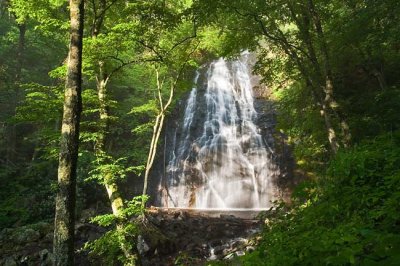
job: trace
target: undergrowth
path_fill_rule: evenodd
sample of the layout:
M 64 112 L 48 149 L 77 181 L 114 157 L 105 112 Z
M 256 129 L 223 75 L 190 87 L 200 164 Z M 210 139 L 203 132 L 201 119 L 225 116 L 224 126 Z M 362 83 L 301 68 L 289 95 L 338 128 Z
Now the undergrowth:
M 361 143 L 348 151 L 340 151 L 330 163 L 326 172 L 326 176 L 316 181 L 309 181 L 298 187 L 294 194 L 294 203 L 288 212 L 286 206 L 278 207 L 278 214 L 269 220 L 263 231 L 262 240 L 255 252 L 248 254 L 241 259 L 241 264 L 246 265 L 398 265 L 400 256 L 400 132 L 392 132 Z

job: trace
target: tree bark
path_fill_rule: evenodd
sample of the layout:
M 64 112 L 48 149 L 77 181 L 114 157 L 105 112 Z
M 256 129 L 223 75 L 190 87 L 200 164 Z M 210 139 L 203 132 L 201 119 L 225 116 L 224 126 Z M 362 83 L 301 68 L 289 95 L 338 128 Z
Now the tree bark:
M 120 245 L 121 249 L 124 254 L 126 260 L 124 265 L 134 265 L 137 258 L 133 251 L 125 244 L 126 240 L 124 233 L 124 226 L 121 220 L 122 211 L 125 206 L 117 183 L 114 178 L 114 174 L 103 170 L 102 174 L 104 181 L 104 183 L 111 206 L 113 215 L 117 218 L 116 229 L 121 233 Z M 98 97 L 100 104 L 99 112 L 100 124 L 100 130 L 95 149 L 96 156 L 100 163 L 107 163 L 107 138 L 109 126 L 109 108 L 107 102 L 107 87 L 108 77 L 104 75 L 102 62 L 99 63 L 100 70 L 100 74 L 97 78 L 97 83 Z
M 335 130 L 332 124 L 330 115 L 327 104 L 325 102 L 319 87 L 319 81 L 315 82 L 313 78 L 307 69 L 304 62 L 297 52 L 290 43 L 278 26 L 274 24 L 274 27 L 278 33 L 278 36 L 273 36 L 267 29 L 263 23 L 259 18 L 255 17 L 255 20 L 258 22 L 265 37 L 269 39 L 273 42 L 279 47 L 281 47 L 289 58 L 293 59 L 306 83 L 310 86 L 313 94 L 317 102 L 320 107 L 320 113 L 324 120 L 325 127 L 327 134 L 327 136 L 331 151 L 334 155 L 336 153 L 338 148 L 338 144 Z M 312 46 L 308 46 L 309 52 L 308 57 L 312 62 L 317 72 L 319 68 L 318 65 L 318 61 L 316 57 L 314 49 L 311 43 L 308 44 Z M 303 40 L 306 42 L 311 42 L 311 40 Z M 302 30 L 306 30 L 305 28 L 300 26 Z M 292 8 L 291 10 L 293 12 L 295 11 Z M 296 14 L 292 13 L 293 17 Z M 304 36 L 304 31 L 303 32 L 303 38 Z M 299 21 L 296 22 L 300 23 Z
M 96 156 L 97 156 L 100 162 L 105 162 L 100 159 L 107 157 L 107 138 L 109 127 L 109 121 L 110 117 L 109 112 L 109 107 L 107 103 L 107 86 L 108 78 L 103 72 L 103 64 L 101 61 L 99 64 L 100 74 L 97 78 L 97 88 L 99 103 L 99 117 L 100 127 L 97 141 L 95 149 Z M 112 173 L 103 172 L 104 184 L 109 198 L 113 213 L 116 217 L 120 215 L 120 210 L 124 207 L 123 200 L 119 192 L 118 185 L 114 179 Z
M 70 0 L 69 4 L 70 8 L 70 41 L 66 81 L 60 147 L 58 174 L 58 191 L 56 197 L 55 226 L 53 248 L 54 246 L 55 265 L 74 265 L 74 241 L 75 209 L 76 187 L 76 172 L 78 156 L 79 136 L 79 126 L 82 107 L 81 93 L 82 81 L 82 48 L 83 36 L 84 4 L 84 0 Z
M 157 150 L 157 146 L 162 129 L 165 117 L 165 113 L 172 101 L 176 84 L 179 77 L 179 73 L 173 84 L 171 84 L 170 92 L 168 100 L 164 105 L 161 92 L 163 84 L 160 82 L 158 69 L 156 69 L 158 99 L 160 106 L 160 110 L 157 116 L 153 129 L 153 133 L 149 152 L 145 171 L 143 191 L 143 195 L 147 194 L 148 181 L 150 170 L 154 162 L 155 155 Z
M 321 46 L 322 53 L 324 61 L 325 86 L 324 90 L 325 94 L 324 105 L 326 105 L 326 111 L 332 110 L 333 114 L 340 120 L 340 127 L 342 131 L 343 137 L 343 146 L 348 147 L 351 140 L 351 135 L 348 123 L 344 117 L 338 109 L 339 105 L 334 98 L 334 89 L 332 73 L 332 68 L 330 62 L 328 47 L 324 32 L 322 26 L 321 20 L 319 15 L 315 7 L 313 0 L 308 0 L 308 4 L 311 16 L 314 22 L 315 27 Z M 331 142 L 331 145 L 336 145 L 339 149 L 339 145 L 336 140 L 336 144 Z M 337 139 L 335 135 L 333 139 Z M 333 150 L 336 154 L 337 150 L 335 151 Z
M 107 141 L 109 126 L 110 115 L 109 114 L 108 96 L 107 86 L 110 76 L 105 70 L 104 61 L 98 61 L 98 72 L 96 76 L 96 84 L 99 103 L 99 119 L 100 127 L 98 136 L 95 147 L 95 152 L 97 157 L 101 163 L 105 163 L 101 159 L 105 158 L 107 154 Z M 112 209 L 112 211 L 115 216 L 119 216 L 121 211 L 124 207 L 123 200 L 119 192 L 118 185 L 114 179 L 112 173 L 103 172 L 104 184 Z M 106 0 L 100 0 L 98 8 L 93 4 L 94 17 L 93 19 L 91 31 L 91 36 L 94 40 L 100 34 L 103 24 L 107 9 Z
M 99 103 L 99 123 L 100 125 L 99 132 L 95 147 L 95 154 L 100 163 L 108 163 L 107 154 L 107 143 L 109 127 L 110 117 L 108 101 L 108 95 L 107 86 L 110 76 L 105 71 L 103 61 L 98 61 L 99 71 L 96 77 L 96 84 Z M 114 173 L 103 170 L 102 174 L 104 183 L 111 206 L 113 215 L 117 218 L 116 227 L 117 231 L 121 234 L 120 243 L 120 247 L 125 257 L 125 261 L 124 265 L 135 265 L 137 257 L 133 251 L 126 244 L 126 239 L 124 233 L 124 225 L 121 219 L 122 211 L 124 208 L 124 202 L 119 190 L 118 185 L 114 177 Z M 92 30 L 92 38 L 96 38 L 99 33 L 102 24 L 98 23 Z M 105 0 L 101 2 L 105 4 Z

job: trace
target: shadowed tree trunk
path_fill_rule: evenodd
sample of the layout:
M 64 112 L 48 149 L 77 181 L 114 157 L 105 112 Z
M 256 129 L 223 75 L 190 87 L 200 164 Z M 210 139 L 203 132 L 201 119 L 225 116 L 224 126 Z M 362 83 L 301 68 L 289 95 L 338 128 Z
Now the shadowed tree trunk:
M 317 35 L 321 44 L 321 50 L 324 61 L 325 86 L 324 90 L 325 94 L 324 104 L 325 104 L 327 108 L 333 111 L 333 115 L 337 117 L 340 121 L 339 125 L 342 131 L 343 137 L 343 143 L 344 147 L 348 147 L 350 145 L 351 137 L 349 126 L 346 120 L 339 109 L 339 105 L 334 98 L 334 86 L 333 81 L 332 68 L 330 62 L 329 52 L 327 43 L 323 29 L 320 17 L 315 7 L 313 0 L 308 0 L 308 7 L 314 23 Z M 333 152 L 336 153 L 339 146 L 336 140 L 336 136 L 334 136 L 336 144 L 337 149 Z M 329 132 L 329 138 L 331 138 L 331 134 Z
M 11 101 L 11 106 L 14 118 L 16 116 L 16 112 L 18 104 L 21 99 L 21 90 L 20 86 L 21 82 L 21 76 L 23 65 L 23 57 L 25 46 L 26 25 L 24 21 L 23 23 L 18 23 L 17 25 L 19 33 L 17 54 L 16 55 L 16 70 L 14 84 L 14 93 L 13 98 Z M 9 130 L 7 138 L 7 152 L 6 159 L 7 165 L 14 164 L 17 158 L 17 129 L 15 124 L 11 124 Z M 14 14 L 15 19 L 17 19 L 16 15 Z
M 82 64 L 82 46 L 83 32 L 84 0 L 70 0 L 70 41 L 65 89 L 64 107 L 62 124 L 58 173 L 58 190 L 56 198 L 55 226 L 54 233 L 54 243 L 53 241 L 55 260 L 55 265 L 74 265 L 74 230 L 76 186 L 76 171 L 78 155 L 79 133 L 79 125 L 82 106 L 81 97 L 81 92 L 82 76 L 81 72 Z
M 327 136 L 331 151 L 334 155 L 336 153 L 338 148 L 338 144 L 335 130 L 332 124 L 331 117 L 329 113 L 329 106 L 325 103 L 325 99 L 320 91 L 319 81 L 315 82 L 311 75 L 307 69 L 304 60 L 300 56 L 297 49 L 291 44 L 284 34 L 275 23 L 272 23 L 275 34 L 270 32 L 260 18 L 256 16 L 253 16 L 254 20 L 258 23 L 262 31 L 263 35 L 278 46 L 282 48 L 287 56 L 292 59 L 297 66 L 302 76 L 305 80 L 308 86 L 311 88 L 313 95 L 317 102 L 320 109 L 320 113 L 324 120 L 325 127 L 327 134 Z M 314 56 L 314 58 L 311 57 L 312 65 L 316 66 L 316 70 L 320 69 L 314 50 L 312 45 L 306 48 L 311 49 L 311 56 Z M 302 31 L 303 36 L 308 37 L 305 27 L 299 27 Z M 301 24 L 298 20 L 297 23 Z M 310 58 L 310 55 L 307 56 Z

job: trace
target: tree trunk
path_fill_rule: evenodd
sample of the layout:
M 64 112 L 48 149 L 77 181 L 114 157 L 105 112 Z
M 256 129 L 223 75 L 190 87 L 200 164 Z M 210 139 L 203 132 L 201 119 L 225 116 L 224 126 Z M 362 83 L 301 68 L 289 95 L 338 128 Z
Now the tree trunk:
M 84 0 L 70 0 L 70 41 L 65 90 L 64 107 L 61 134 L 58 175 L 58 190 L 56 198 L 55 224 L 54 235 L 54 245 L 55 265 L 74 265 L 74 240 L 76 181 L 76 171 L 78 155 L 79 137 L 79 130 L 80 116 L 82 108 L 81 94 L 82 78 L 81 67 L 82 69 L 82 46 L 83 34 L 84 4 Z
M 326 105 L 326 111 L 331 110 L 333 114 L 340 120 L 340 127 L 342 131 L 343 137 L 343 145 L 346 147 L 350 145 L 351 137 L 350 129 L 348 124 L 346 120 L 339 110 L 339 106 L 334 97 L 334 89 L 332 73 L 332 68 L 330 62 L 328 47 L 327 43 L 322 26 L 321 20 L 317 11 L 316 10 L 313 0 L 309 0 L 308 3 L 310 13 L 313 19 L 316 30 L 321 46 L 322 53 L 324 61 L 325 81 L 325 94 L 324 105 Z M 337 139 L 334 135 L 332 139 Z M 337 148 L 339 146 L 336 140 Z M 332 150 L 335 154 L 336 151 Z M 335 143 L 331 143 L 332 146 Z
M 159 139 L 163 126 L 166 111 L 172 101 L 176 84 L 179 77 L 179 73 L 173 84 L 171 84 L 169 98 L 166 104 L 164 105 L 161 92 L 163 84 L 160 81 L 159 72 L 157 68 L 156 70 L 158 98 L 160 106 L 160 111 L 156 118 L 156 120 L 153 129 L 153 133 L 149 152 L 145 171 L 143 191 L 143 195 L 147 194 L 148 181 L 150 170 L 154 162 L 155 155 L 157 150 L 157 146 Z
M 96 77 L 96 82 L 99 104 L 99 119 L 100 127 L 98 137 L 96 142 L 95 151 L 97 157 L 101 163 L 108 163 L 103 161 L 107 154 L 107 142 L 109 126 L 109 118 L 110 120 L 107 92 L 107 86 L 110 76 L 105 72 L 104 65 L 104 61 L 99 61 L 98 63 L 99 71 Z M 104 183 L 112 209 L 112 211 L 115 216 L 119 216 L 121 211 L 124 207 L 123 200 L 119 192 L 118 184 L 115 181 L 112 173 L 103 172 L 102 174 L 104 179 Z M 106 13 L 106 0 L 100 0 L 97 8 L 93 5 L 94 16 L 91 31 L 91 36 L 94 40 L 100 34 Z
M 261 20 L 256 18 L 256 20 L 259 24 L 265 36 L 274 42 L 284 50 L 286 55 L 290 58 L 294 60 L 301 74 L 311 88 L 314 96 L 317 102 L 320 107 L 320 113 L 324 120 L 325 127 L 327 134 L 328 140 L 332 153 L 336 154 L 338 148 L 338 144 L 336 135 L 336 131 L 332 125 L 331 118 L 327 105 L 324 101 L 322 94 L 318 85 L 319 81 L 315 82 L 309 72 L 306 68 L 302 58 L 298 55 L 296 50 L 292 47 L 282 31 L 278 27 L 277 25 L 274 25 L 280 36 L 272 36 L 267 30 L 265 26 Z M 310 43 L 311 46 L 308 47 L 309 51 L 309 57 L 317 71 L 319 70 L 318 62 L 312 44 Z M 304 34 L 306 29 L 303 27 L 299 27 L 305 31 L 301 32 Z M 305 40 L 305 42 L 311 42 L 310 40 Z
M 16 116 L 16 112 L 18 104 L 20 100 L 21 94 L 20 92 L 21 76 L 23 64 L 23 55 L 25 47 L 25 43 L 26 23 L 17 24 L 19 32 L 18 47 L 16 58 L 16 70 L 14 82 L 14 96 L 11 102 L 11 106 L 14 118 Z M 15 124 L 11 124 L 10 126 L 7 143 L 7 152 L 6 159 L 7 165 L 14 164 L 16 160 L 17 148 L 17 129 Z
M 100 74 L 97 80 L 97 85 L 98 97 L 100 105 L 99 108 L 100 128 L 98 137 L 96 145 L 96 156 L 100 159 L 104 158 L 107 153 L 106 149 L 107 145 L 107 138 L 109 127 L 109 108 L 107 102 L 107 86 L 108 78 L 103 72 L 103 64 L 101 61 L 99 64 Z M 112 173 L 106 172 L 102 173 L 104 180 L 104 184 L 109 198 L 113 213 L 116 217 L 120 215 L 120 210 L 124 207 L 122 198 L 120 195 L 117 183 L 115 181 Z M 99 161 L 104 163 L 104 161 L 100 160 Z
M 306 10 L 302 8 L 301 16 L 301 20 L 297 18 L 297 15 L 293 6 L 294 5 L 289 4 L 289 8 L 291 12 L 292 17 L 296 22 L 300 31 L 302 38 L 302 40 L 305 44 L 308 51 L 307 57 L 308 57 L 313 67 L 316 74 L 316 80 L 317 88 L 315 85 L 311 80 L 313 80 L 309 74 L 307 83 L 311 88 L 313 94 L 316 101 L 320 107 L 320 115 L 324 118 L 324 122 L 327 133 L 329 143 L 332 153 L 336 154 L 339 146 L 337 140 L 336 131 L 332 125 L 330 111 L 328 107 L 333 96 L 333 84 L 331 80 L 327 79 L 324 88 L 330 88 L 325 90 L 331 92 L 327 94 L 324 99 L 319 84 L 324 80 L 320 64 L 315 51 L 310 32 L 310 19 L 308 14 Z M 305 70 L 302 70 L 301 73 L 305 73 Z
M 104 70 L 104 61 L 98 61 L 99 71 L 96 77 L 96 82 L 99 104 L 99 121 L 100 125 L 99 132 L 95 147 L 95 154 L 100 163 L 107 163 L 107 142 L 109 126 L 109 121 L 110 119 L 107 92 L 107 86 L 110 76 Z M 121 213 L 125 206 L 119 190 L 118 185 L 114 178 L 114 174 L 109 172 L 103 171 L 102 174 L 104 183 L 111 206 L 113 215 L 117 217 L 117 222 L 116 228 L 120 233 L 122 238 L 121 240 L 120 247 L 124 254 L 126 260 L 125 265 L 135 265 L 136 257 L 134 253 L 125 245 L 126 240 L 123 232 L 124 228 L 122 221 L 118 221 L 121 217 Z M 91 37 L 95 39 L 100 34 L 103 24 L 107 8 L 105 0 L 100 0 L 98 10 L 95 5 L 93 5 L 94 15 L 91 31 Z
M 109 80 L 109 76 L 104 73 L 104 64 L 101 60 L 99 63 L 99 74 L 96 79 L 97 81 L 97 88 L 99 103 L 99 112 L 100 126 L 98 138 L 96 142 L 95 151 L 97 157 L 100 163 L 108 163 L 107 154 L 107 141 L 110 117 L 109 110 L 107 92 L 107 84 Z M 126 260 L 124 265 L 134 265 L 137 258 L 133 251 L 126 244 L 126 239 L 124 233 L 124 226 L 121 220 L 121 213 L 125 206 L 113 173 L 104 170 L 101 174 L 103 175 L 104 183 L 112 209 L 113 214 L 117 219 L 116 229 L 121 233 L 120 246 Z

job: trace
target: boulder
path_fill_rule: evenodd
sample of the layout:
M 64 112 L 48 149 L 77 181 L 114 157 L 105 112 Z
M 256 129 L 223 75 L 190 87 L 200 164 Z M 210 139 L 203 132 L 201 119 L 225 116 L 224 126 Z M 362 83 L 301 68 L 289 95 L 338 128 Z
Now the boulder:
M 1 263 L 1 265 L 8 266 L 17 266 L 17 263 L 13 257 L 8 257 L 3 260 L 5 261 L 0 261 Z
M 40 266 L 52 266 L 54 264 L 55 260 L 55 259 L 54 255 L 47 250 L 48 249 L 44 249 L 39 252 L 40 260 Z
M 150 249 L 149 245 L 147 244 L 142 235 L 140 235 L 138 236 L 137 245 L 137 249 L 140 255 L 142 255 L 142 256 L 147 253 Z
M 21 228 L 21 229 L 16 231 L 14 236 L 13 238 L 17 244 L 25 244 L 31 242 L 35 242 L 39 240 L 41 236 L 39 232 L 34 230 L 35 229 L 27 228 Z

